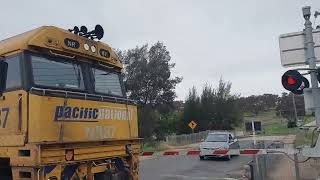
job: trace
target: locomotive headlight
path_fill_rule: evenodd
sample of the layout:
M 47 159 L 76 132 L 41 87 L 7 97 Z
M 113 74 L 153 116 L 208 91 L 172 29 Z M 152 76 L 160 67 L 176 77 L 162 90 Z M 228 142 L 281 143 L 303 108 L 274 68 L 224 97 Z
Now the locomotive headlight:
M 91 50 L 94 54 L 96 51 L 96 47 L 92 45 L 91 48 Z
M 84 44 L 84 48 L 87 52 L 90 48 L 88 44 Z

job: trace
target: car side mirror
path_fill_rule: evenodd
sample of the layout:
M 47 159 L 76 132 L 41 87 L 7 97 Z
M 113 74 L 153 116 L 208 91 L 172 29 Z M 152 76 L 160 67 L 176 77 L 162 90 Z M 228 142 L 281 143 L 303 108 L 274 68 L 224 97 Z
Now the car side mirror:
M 6 88 L 7 73 L 8 69 L 8 63 L 6 62 L 2 59 L 0 59 L 0 95 L 1 97 Z

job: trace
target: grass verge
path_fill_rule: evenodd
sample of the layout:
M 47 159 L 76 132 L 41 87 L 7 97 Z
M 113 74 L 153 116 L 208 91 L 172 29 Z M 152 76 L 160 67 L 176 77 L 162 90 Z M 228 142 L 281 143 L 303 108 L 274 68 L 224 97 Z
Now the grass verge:
M 144 143 L 143 143 L 141 147 L 142 147 L 142 151 L 147 152 L 147 151 L 150 152 L 148 151 L 155 152 L 162 151 L 172 148 L 165 143 L 163 142 L 155 142 L 149 143 L 151 142 L 146 142 Z
M 265 112 L 261 112 L 256 116 L 246 117 L 244 118 L 248 121 L 254 120 L 258 120 L 262 122 L 263 131 L 262 134 L 267 136 L 278 135 L 287 135 L 292 134 L 296 135 L 296 144 L 297 146 L 304 145 L 309 145 L 311 144 L 312 134 L 312 130 L 302 130 L 297 127 L 293 128 L 288 128 L 287 125 L 287 120 L 283 118 L 276 116 L 276 112 L 274 111 L 269 111 Z M 303 120 L 303 124 L 306 124 L 311 122 L 314 120 L 314 116 L 308 115 L 306 115 Z M 314 136 L 315 140 L 318 136 L 317 132 Z

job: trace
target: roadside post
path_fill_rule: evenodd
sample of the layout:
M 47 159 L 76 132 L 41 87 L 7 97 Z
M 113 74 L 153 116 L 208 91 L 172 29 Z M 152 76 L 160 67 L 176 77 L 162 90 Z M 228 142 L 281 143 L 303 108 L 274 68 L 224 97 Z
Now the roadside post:
M 253 144 L 255 145 L 257 144 L 256 139 L 256 133 L 258 132 L 262 132 L 262 128 L 261 121 L 247 121 L 249 122 L 245 122 L 245 128 L 247 132 L 252 132 L 253 138 L 253 142 L 254 140 Z
M 256 130 L 261 131 L 261 122 L 259 121 L 247 121 L 249 122 L 245 122 L 245 127 L 247 132 L 252 132 L 253 139 L 253 143 L 251 148 L 254 149 L 259 149 L 261 148 L 261 144 L 257 143 L 256 138 Z M 261 163 L 257 154 L 253 154 L 252 157 L 253 161 L 252 159 L 251 165 L 253 172 L 253 179 L 263 180 L 264 179 L 263 172 L 262 172 L 260 167 Z
M 253 122 L 252 120 L 251 125 L 253 136 L 253 140 L 254 142 L 253 143 L 255 148 L 256 144 L 256 142 L 255 129 L 254 120 Z
M 254 161 L 256 166 L 257 174 L 257 178 L 258 176 L 260 180 L 263 180 L 263 178 L 259 165 L 260 164 L 259 160 L 258 155 L 254 154 L 256 155 L 252 155 L 254 156 Z M 251 121 L 251 125 L 253 136 L 253 147 L 256 148 L 261 148 L 259 147 L 261 146 L 257 147 L 256 137 L 255 130 L 255 125 L 254 121 Z
M 194 132 L 195 127 L 196 129 L 197 123 L 195 121 L 191 120 L 188 124 L 188 125 L 191 129 L 192 131 L 192 135 Z

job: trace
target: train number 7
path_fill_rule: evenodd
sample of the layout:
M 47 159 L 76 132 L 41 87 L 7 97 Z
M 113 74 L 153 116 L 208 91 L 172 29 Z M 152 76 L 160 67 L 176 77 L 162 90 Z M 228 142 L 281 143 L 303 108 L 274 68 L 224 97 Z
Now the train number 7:
M 0 124 L 2 124 L 2 128 L 5 128 L 7 123 L 9 113 L 10 109 L 8 108 L 4 108 L 0 109 Z M 6 113 L 4 114 L 4 118 L 2 122 L 2 113 Z

